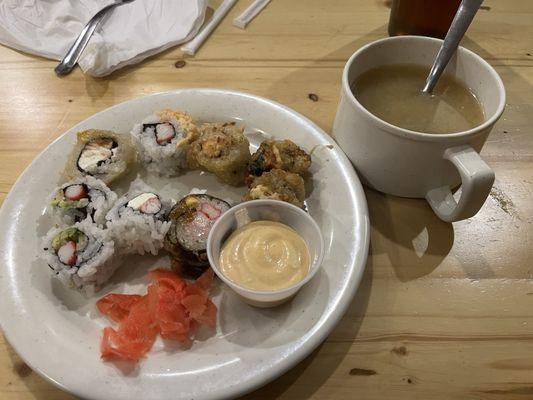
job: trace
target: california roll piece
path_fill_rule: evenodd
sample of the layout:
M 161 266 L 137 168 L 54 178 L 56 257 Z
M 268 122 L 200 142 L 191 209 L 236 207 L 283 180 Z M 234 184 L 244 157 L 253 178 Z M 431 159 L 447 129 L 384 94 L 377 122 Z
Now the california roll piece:
M 131 143 L 129 136 L 103 130 L 91 129 L 77 133 L 77 142 L 73 151 L 67 163 L 64 175 L 67 179 L 71 179 L 81 176 L 91 176 L 101 180 L 108 185 L 123 174 L 135 160 L 135 151 Z
M 66 225 L 70 225 L 88 218 L 100 226 L 105 225 L 105 216 L 117 199 L 117 195 L 106 186 L 105 183 L 90 176 L 78 178 L 64 184 L 53 193 L 50 201 L 48 210 L 55 218 L 58 223 Z
M 78 289 L 90 296 L 101 287 L 111 276 L 119 266 L 114 256 L 114 242 L 107 236 L 106 232 L 92 223 L 89 219 L 85 220 L 67 228 L 55 228 L 49 231 L 43 241 L 42 257 L 53 271 L 55 275 L 65 286 Z
M 163 245 L 163 241 L 171 223 L 167 221 L 167 216 L 172 206 L 171 202 L 165 201 L 152 189 L 145 185 L 141 186 L 137 184 L 137 188 L 132 190 L 117 201 L 106 217 L 108 230 L 115 241 L 118 254 L 131 254 L 136 253 L 141 254 L 150 253 L 156 256 Z
M 133 139 L 137 146 L 142 162 L 149 171 L 168 176 L 174 175 L 180 172 L 180 170 L 186 167 L 186 163 L 187 153 L 190 143 L 199 137 L 198 130 L 191 117 L 184 113 L 177 111 L 167 109 L 157 112 L 147 117 L 139 124 L 135 125 L 131 133 Z
M 202 169 L 215 174 L 221 182 L 236 186 L 243 185 L 247 172 L 247 167 L 251 156 L 249 148 L 249 141 L 244 135 L 243 128 L 238 128 L 233 121 L 229 123 L 207 123 L 202 125 L 199 139 L 192 143 L 188 156 L 188 162 L 189 168 L 196 169 Z
M 290 172 L 302 175 L 306 173 L 311 164 L 311 156 L 290 140 L 264 140 L 252 157 L 248 167 L 248 172 L 254 176 L 260 176 L 263 172 L 267 172 L 273 169 L 281 169 Z
M 215 222 L 230 206 L 226 201 L 204 194 L 190 194 L 177 203 L 173 208 L 169 215 L 171 226 L 166 235 L 164 244 L 167 251 L 171 253 L 172 268 L 182 275 L 189 278 L 198 278 L 209 266 L 206 250 L 207 238 L 211 229 Z
M 305 191 L 304 180 L 300 175 L 279 169 L 274 169 L 268 172 L 264 172 L 260 177 L 254 177 L 250 183 L 248 193 L 244 196 L 243 200 L 266 199 L 275 199 L 291 203 L 302 208 L 304 207 Z

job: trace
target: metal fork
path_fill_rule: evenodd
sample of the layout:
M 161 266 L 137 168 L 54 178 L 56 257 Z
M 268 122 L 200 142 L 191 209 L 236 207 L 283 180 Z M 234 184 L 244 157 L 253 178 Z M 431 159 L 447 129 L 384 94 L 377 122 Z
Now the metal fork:
M 74 68 L 94 32 L 105 15 L 111 10 L 117 6 L 131 2 L 135 0 L 116 0 L 115 2 L 103 8 L 93 16 L 83 29 L 60 63 L 54 69 L 57 75 L 65 75 L 71 72 Z

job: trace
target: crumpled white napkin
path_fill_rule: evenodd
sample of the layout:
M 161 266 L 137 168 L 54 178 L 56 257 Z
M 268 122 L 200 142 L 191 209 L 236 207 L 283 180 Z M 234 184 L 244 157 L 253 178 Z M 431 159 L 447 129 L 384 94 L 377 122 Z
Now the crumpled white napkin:
M 101 23 L 79 60 L 79 64 L 83 71 L 94 76 L 103 76 L 126 65 L 134 64 L 152 55 L 193 38 L 204 21 L 207 0 L 135 0 L 134 2 L 116 7 Z M 93 15 L 113 0 L 0 0 L 0 43 L 19 50 L 48 58 L 60 60 Z

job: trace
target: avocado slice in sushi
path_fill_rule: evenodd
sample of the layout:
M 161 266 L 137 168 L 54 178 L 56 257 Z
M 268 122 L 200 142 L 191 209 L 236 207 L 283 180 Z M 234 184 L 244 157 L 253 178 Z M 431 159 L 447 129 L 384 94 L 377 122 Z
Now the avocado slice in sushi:
M 105 225 L 105 216 L 116 200 L 117 198 L 116 194 L 109 189 L 105 183 L 90 176 L 85 176 L 65 183 L 55 190 L 49 199 L 49 206 L 46 211 L 51 214 L 59 225 L 70 225 L 88 218 L 99 226 Z
M 59 207 L 63 209 L 78 208 L 82 208 L 86 207 L 89 203 L 88 189 L 86 185 L 82 184 L 74 184 L 63 188 L 59 189 L 56 194 L 54 198 L 51 202 L 51 205 Z
M 172 268 L 182 275 L 189 278 L 198 278 L 209 266 L 206 250 L 207 240 L 211 228 L 219 217 L 231 207 L 228 203 L 215 197 L 204 194 L 192 194 L 185 197 L 173 207 L 169 215 L 171 225 L 165 237 L 164 246 L 167 251 L 171 253 Z
M 69 227 L 59 232 L 52 240 L 52 246 L 56 252 L 65 244 L 70 241 L 74 241 L 77 245 L 84 244 L 86 245 L 87 237 L 82 231 L 74 227 Z
M 90 296 L 105 283 L 119 266 L 121 259 L 114 259 L 114 242 L 105 231 L 97 226 L 90 219 L 86 219 L 69 227 L 63 228 L 52 228 L 43 239 L 40 256 L 53 272 L 53 276 L 61 281 L 65 286 L 78 289 Z
M 57 255 L 60 262 L 66 265 L 73 266 L 77 263 L 77 253 L 84 250 L 87 246 L 88 240 L 87 236 L 80 230 L 74 227 L 69 227 L 59 232 L 52 240 L 51 245 Z

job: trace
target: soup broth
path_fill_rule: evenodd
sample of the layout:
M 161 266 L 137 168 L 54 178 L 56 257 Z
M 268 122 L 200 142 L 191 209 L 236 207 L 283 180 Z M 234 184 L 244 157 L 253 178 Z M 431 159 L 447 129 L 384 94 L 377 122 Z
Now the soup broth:
M 483 108 L 474 93 L 459 80 L 448 74 L 443 74 L 439 80 L 431 95 L 421 93 L 429 71 L 427 67 L 412 64 L 398 64 L 377 67 L 363 73 L 354 81 L 351 87 L 353 93 L 357 100 L 370 112 L 379 118 L 395 126 L 419 132 L 438 134 L 455 133 L 471 129 L 481 124 L 484 120 Z

